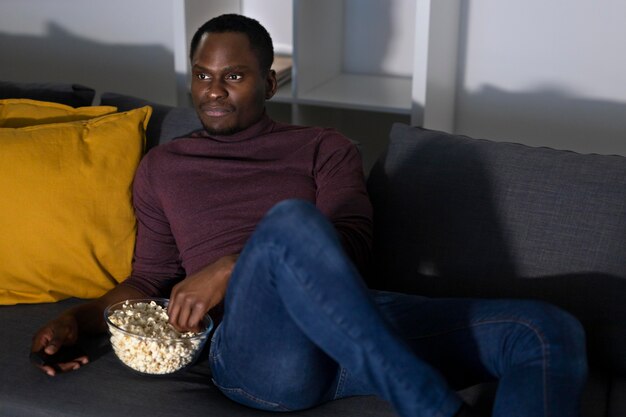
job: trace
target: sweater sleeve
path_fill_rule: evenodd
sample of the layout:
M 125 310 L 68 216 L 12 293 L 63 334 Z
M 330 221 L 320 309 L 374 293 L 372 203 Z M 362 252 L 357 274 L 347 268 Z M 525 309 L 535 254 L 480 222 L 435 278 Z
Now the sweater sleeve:
M 180 255 L 169 223 L 150 181 L 150 157 L 148 153 L 142 160 L 136 172 L 133 187 L 133 203 L 137 220 L 137 236 L 131 276 L 121 284 L 133 287 L 148 296 L 168 297 L 172 287 L 185 276 L 185 272 L 181 265 Z
M 349 140 L 334 130 L 324 130 L 321 135 L 314 170 L 314 174 L 317 188 L 316 193 L 316 205 L 333 223 L 339 234 L 345 250 L 362 274 L 366 273 L 369 260 L 371 259 L 372 237 L 372 207 L 366 189 L 362 163 L 359 151 Z

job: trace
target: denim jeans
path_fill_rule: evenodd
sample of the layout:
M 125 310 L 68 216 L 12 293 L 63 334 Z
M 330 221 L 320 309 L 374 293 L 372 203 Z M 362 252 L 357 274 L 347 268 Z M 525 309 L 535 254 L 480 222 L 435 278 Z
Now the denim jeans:
M 224 318 L 212 337 L 210 360 L 214 382 L 226 396 L 242 404 L 265 410 L 287 411 L 308 408 L 333 399 L 356 395 L 375 394 L 389 401 L 400 416 L 453 416 L 463 404 L 455 389 L 484 381 L 499 380 L 493 416 L 573 417 L 579 414 L 579 400 L 586 378 L 586 360 L 583 331 L 576 318 L 544 302 L 516 300 L 434 299 L 419 296 L 369 290 L 344 252 L 335 229 L 313 205 L 298 200 L 288 200 L 278 204 L 262 220 L 239 257 L 226 293 Z

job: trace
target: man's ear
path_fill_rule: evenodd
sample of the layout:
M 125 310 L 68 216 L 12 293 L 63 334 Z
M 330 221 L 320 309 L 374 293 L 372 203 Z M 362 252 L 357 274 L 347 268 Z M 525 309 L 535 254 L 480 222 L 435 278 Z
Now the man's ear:
M 275 70 L 271 69 L 268 72 L 266 79 L 265 95 L 265 99 L 268 100 L 272 98 L 276 92 L 277 90 L 277 83 L 276 74 Z

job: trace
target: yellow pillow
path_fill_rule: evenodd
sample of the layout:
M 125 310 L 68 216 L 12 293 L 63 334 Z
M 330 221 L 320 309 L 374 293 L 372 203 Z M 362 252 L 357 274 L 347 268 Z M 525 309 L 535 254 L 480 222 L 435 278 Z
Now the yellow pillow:
M 129 275 L 135 239 L 136 223 L 131 202 L 131 186 L 136 168 L 143 154 L 146 127 L 152 111 L 151 107 L 146 107 L 83 121 L 33 126 L 18 129 L 0 128 L 0 232 L 0 304 L 50 302 L 69 297 L 92 298 L 100 296 Z
M 63 104 L 25 99 L 4 99 L 0 101 L 0 127 L 5 127 L 16 128 L 42 124 L 66 122 L 84 120 L 109 114 L 116 112 L 118 108 L 111 106 L 91 106 L 75 108 Z

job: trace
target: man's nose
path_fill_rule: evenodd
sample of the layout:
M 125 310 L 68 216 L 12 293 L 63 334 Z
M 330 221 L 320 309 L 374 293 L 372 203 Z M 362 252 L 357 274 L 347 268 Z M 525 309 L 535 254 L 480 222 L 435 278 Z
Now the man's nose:
M 226 97 L 228 93 L 223 83 L 218 80 L 216 80 L 210 84 L 208 91 L 209 98 L 212 99 L 218 99 Z

